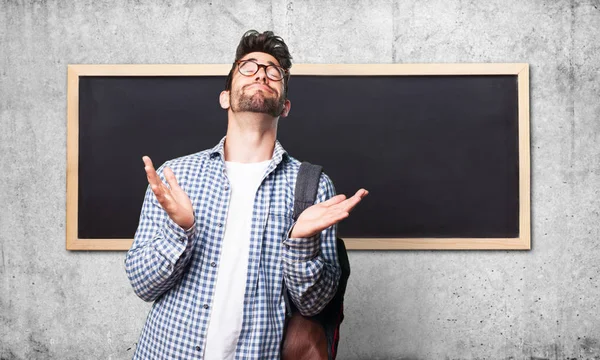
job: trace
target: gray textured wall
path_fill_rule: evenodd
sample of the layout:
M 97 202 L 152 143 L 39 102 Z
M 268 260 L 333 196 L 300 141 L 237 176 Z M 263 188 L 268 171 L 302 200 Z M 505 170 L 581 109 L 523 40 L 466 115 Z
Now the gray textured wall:
M 66 88 L 67 63 L 230 63 L 240 36 L 246 29 L 273 30 L 288 42 L 296 63 L 527 62 L 531 65 L 532 251 L 423 251 L 351 252 L 353 271 L 347 294 L 347 318 L 343 325 L 340 359 L 600 359 L 599 187 L 600 183 L 600 85 L 600 3 L 596 0 L 566 1 L 493 0 L 383 1 L 332 1 L 325 5 L 317 1 L 161 2 L 73 1 L 1 1 L 0 6 L 0 288 L 0 359 L 130 359 L 149 306 L 134 296 L 123 269 L 124 252 L 66 252 L 65 245 L 66 160 Z

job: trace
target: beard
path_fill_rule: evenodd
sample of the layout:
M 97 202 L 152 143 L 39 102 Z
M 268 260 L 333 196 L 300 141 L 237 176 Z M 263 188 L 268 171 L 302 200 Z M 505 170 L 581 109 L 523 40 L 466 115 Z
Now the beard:
M 244 112 L 242 111 L 268 114 L 274 117 L 280 116 L 283 111 L 285 99 L 284 96 L 277 97 L 267 97 L 263 91 L 258 91 L 251 95 L 245 93 L 243 87 L 241 90 L 233 92 L 231 107 L 232 111 L 237 112 Z

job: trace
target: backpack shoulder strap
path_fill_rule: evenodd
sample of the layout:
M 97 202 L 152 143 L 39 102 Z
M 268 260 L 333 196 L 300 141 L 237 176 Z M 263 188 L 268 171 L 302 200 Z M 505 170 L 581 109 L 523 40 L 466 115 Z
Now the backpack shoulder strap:
M 308 162 L 302 162 L 297 177 L 294 196 L 293 218 L 295 222 L 303 211 L 314 204 L 318 191 L 318 186 L 322 169 L 322 167 Z M 286 307 L 287 316 L 291 316 L 295 308 L 288 295 L 287 286 L 283 281 L 282 291 Z
M 295 196 L 293 217 L 296 221 L 301 213 L 307 208 L 313 205 L 316 199 L 320 177 L 322 172 L 322 166 L 309 163 L 310 162 L 302 162 L 297 177 L 295 189 Z

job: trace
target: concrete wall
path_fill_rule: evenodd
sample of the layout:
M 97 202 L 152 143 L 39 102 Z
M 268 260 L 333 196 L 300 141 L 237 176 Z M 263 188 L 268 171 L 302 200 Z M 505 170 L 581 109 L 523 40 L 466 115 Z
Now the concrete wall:
M 0 359 L 130 359 L 150 305 L 135 297 L 123 271 L 124 252 L 67 252 L 65 248 L 66 155 L 66 88 L 67 63 L 230 63 L 241 34 L 248 29 L 272 29 L 286 40 L 297 63 L 529 62 L 531 71 L 532 251 L 419 251 L 351 252 L 353 271 L 347 294 L 347 319 L 343 325 L 339 359 L 600 359 L 600 244 L 599 240 L 600 178 L 600 72 L 600 3 L 596 0 L 566 1 L 517 0 L 357 1 L 230 1 L 145 2 L 135 1 L 5 1 L 0 1 L 0 306 Z

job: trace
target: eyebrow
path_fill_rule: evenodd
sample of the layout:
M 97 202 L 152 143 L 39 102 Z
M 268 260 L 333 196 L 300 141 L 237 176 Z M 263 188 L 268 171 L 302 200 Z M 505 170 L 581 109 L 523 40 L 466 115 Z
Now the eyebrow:
M 252 60 L 257 62 L 258 60 L 255 58 L 249 58 L 247 59 L 241 60 L 244 61 Z M 278 66 L 280 66 L 271 61 L 267 61 L 268 64 Z

